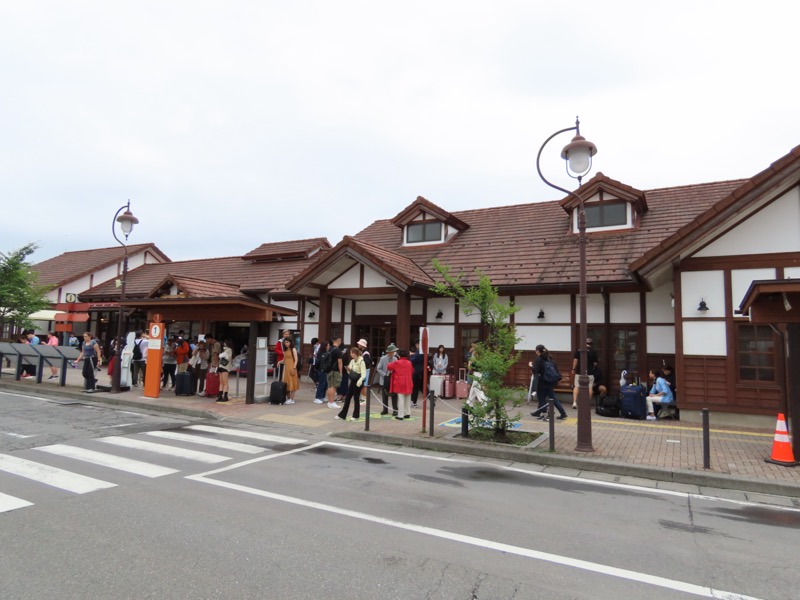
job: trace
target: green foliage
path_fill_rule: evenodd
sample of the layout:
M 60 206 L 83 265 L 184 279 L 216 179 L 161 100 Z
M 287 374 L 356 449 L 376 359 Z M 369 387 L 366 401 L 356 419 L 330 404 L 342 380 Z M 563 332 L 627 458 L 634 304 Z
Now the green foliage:
M 20 328 L 31 327 L 32 323 L 28 317 L 32 313 L 49 307 L 50 303 L 45 294 L 49 291 L 47 287 L 37 285 L 37 274 L 32 269 L 32 265 L 25 260 L 39 247 L 35 244 L 30 243 L 8 254 L 0 253 L 0 331 L 8 324 Z
M 520 415 L 510 416 L 506 408 L 508 401 L 515 409 L 523 401 L 514 390 L 504 386 L 503 382 L 508 372 L 517 361 L 517 354 L 514 349 L 519 339 L 516 335 L 516 329 L 510 322 L 510 317 L 520 309 L 510 303 L 501 303 L 497 288 L 493 286 L 489 277 L 476 269 L 477 285 L 465 285 L 463 273 L 455 276 L 450 273 L 450 267 L 434 259 L 432 264 L 443 279 L 430 289 L 437 295 L 454 298 L 463 313 L 467 315 L 478 313 L 485 332 L 485 339 L 477 343 L 472 363 L 475 371 L 480 373 L 481 386 L 488 399 L 486 403 L 474 403 L 468 407 L 472 427 L 480 427 L 490 423 L 497 439 L 505 438 L 508 427 L 520 419 Z

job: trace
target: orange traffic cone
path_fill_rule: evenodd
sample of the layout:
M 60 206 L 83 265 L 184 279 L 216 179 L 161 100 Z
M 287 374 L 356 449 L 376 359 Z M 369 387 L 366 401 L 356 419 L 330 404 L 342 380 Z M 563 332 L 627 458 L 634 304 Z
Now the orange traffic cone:
M 767 462 L 784 466 L 796 466 L 791 444 L 784 416 L 782 413 L 778 415 L 772 451 L 770 458 L 766 459 Z

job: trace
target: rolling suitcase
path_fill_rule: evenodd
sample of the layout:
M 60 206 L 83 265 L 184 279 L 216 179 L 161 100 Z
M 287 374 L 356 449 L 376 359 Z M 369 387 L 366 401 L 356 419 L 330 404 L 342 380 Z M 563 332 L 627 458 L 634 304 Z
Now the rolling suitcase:
M 622 416 L 626 418 L 641 420 L 645 418 L 647 414 L 646 397 L 646 392 L 644 386 L 630 385 L 626 385 L 621 388 L 620 394 L 621 396 L 620 409 Z
M 443 398 L 453 398 L 455 394 L 455 383 L 452 375 L 446 375 L 444 381 L 444 391 Z
M 208 372 L 206 376 L 205 388 L 205 392 L 207 396 L 217 396 L 219 392 L 220 388 L 220 383 L 219 374 L 216 372 Z
M 437 397 L 442 397 L 444 380 L 445 376 L 435 375 L 430 375 L 429 390 L 432 390 Z
M 286 400 L 287 388 L 287 384 L 282 381 L 273 381 L 270 386 L 269 400 L 269 404 L 278 405 L 284 404 Z
M 186 371 L 188 372 L 180 372 L 176 374 L 175 394 L 178 396 L 185 396 L 194 395 L 193 377 L 193 373 Z
M 459 369 L 459 378 L 455 385 L 456 397 L 459 399 L 464 399 L 468 398 L 470 385 L 466 379 L 466 369 Z

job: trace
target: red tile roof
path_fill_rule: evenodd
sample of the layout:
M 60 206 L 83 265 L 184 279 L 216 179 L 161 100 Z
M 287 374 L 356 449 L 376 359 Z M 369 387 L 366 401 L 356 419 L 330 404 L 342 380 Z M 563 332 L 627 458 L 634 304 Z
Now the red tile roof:
M 241 257 L 245 260 L 257 261 L 286 259 L 289 258 L 302 259 L 307 258 L 320 249 L 329 249 L 331 246 L 327 238 L 313 238 L 309 239 L 281 242 L 265 243 Z
M 38 273 L 38 284 L 57 287 L 85 276 L 118 262 L 124 258 L 125 250 L 121 245 L 111 247 L 68 252 L 33 265 L 33 270 Z M 134 244 L 127 246 L 129 256 L 148 250 L 166 262 L 170 260 L 154 243 L 146 243 L 142 244 Z

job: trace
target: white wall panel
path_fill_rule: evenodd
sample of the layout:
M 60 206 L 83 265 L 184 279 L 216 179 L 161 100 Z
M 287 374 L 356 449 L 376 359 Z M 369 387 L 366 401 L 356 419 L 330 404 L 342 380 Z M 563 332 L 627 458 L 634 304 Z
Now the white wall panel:
M 570 323 L 570 295 L 547 295 L 545 296 L 520 296 L 516 298 L 516 305 L 521 308 L 515 315 L 515 322 L 524 323 L 540 323 L 544 324 L 565 323 Z M 545 311 L 545 319 L 539 322 L 538 318 L 540 309 Z
M 675 326 L 647 326 L 647 352 L 659 354 L 675 354 Z
M 314 323 L 310 324 L 306 323 L 303 330 L 303 343 L 310 343 L 312 338 L 319 337 L 319 328 L 318 324 Z
M 685 355 L 698 355 L 727 356 L 726 322 L 722 321 L 690 321 L 683 323 L 683 351 Z
M 440 344 L 445 346 L 446 349 L 451 350 L 454 348 L 455 340 L 454 328 L 452 326 L 442 325 L 428 325 L 429 337 L 429 349 L 435 350 Z
M 640 296 L 638 293 L 624 293 L 622 294 L 610 294 L 610 323 L 641 323 Z
M 800 279 L 800 267 L 788 267 L 784 268 L 784 278 L 791 279 Z
M 724 271 L 688 271 L 681 273 L 681 307 L 683 317 L 724 317 L 726 313 L 724 289 Z M 701 299 L 705 299 L 709 310 L 704 313 L 697 311 Z
M 360 288 L 361 284 L 360 279 L 360 265 L 357 264 L 342 274 L 327 286 L 332 289 Z
M 419 298 L 418 300 L 412 300 L 410 304 L 410 315 L 423 315 L 424 302 Z
M 752 282 L 756 280 L 774 280 L 776 277 L 776 272 L 774 268 L 762 268 L 758 269 L 744 269 L 731 271 L 731 283 L 732 293 L 731 298 L 732 306 L 731 311 L 738 309 L 744 297 Z
M 358 301 L 356 304 L 356 314 L 361 315 L 397 315 L 398 310 L 397 301 L 389 300 L 382 300 L 380 301 Z
M 364 269 L 364 287 L 387 287 L 386 278 L 382 275 L 374 270 L 365 266 Z
M 589 294 L 587 297 L 587 323 L 604 323 L 605 315 L 604 303 L 602 295 L 598 294 Z M 580 323 L 580 298 L 576 298 L 576 322 Z
M 646 294 L 645 298 L 646 306 L 646 322 L 651 323 L 674 323 L 675 317 L 675 310 L 672 303 L 673 283 L 669 283 L 654 290 Z
M 432 298 L 428 300 L 427 309 L 428 310 L 427 319 L 427 323 L 453 323 L 455 320 L 456 309 L 454 300 L 450 298 Z M 443 315 L 441 320 L 436 320 L 436 315 L 439 310 L 441 310 Z
M 537 344 L 542 344 L 551 351 L 569 351 L 571 346 L 570 337 L 570 333 L 571 329 L 569 325 L 560 325 L 556 326 L 546 325 L 536 325 L 532 326 L 521 326 L 517 327 L 517 336 L 521 338 L 516 347 L 519 350 L 534 350 Z

